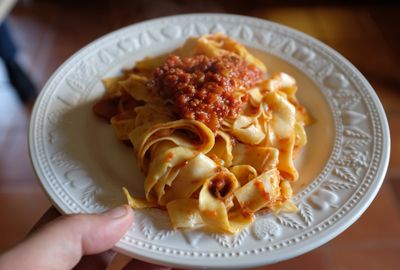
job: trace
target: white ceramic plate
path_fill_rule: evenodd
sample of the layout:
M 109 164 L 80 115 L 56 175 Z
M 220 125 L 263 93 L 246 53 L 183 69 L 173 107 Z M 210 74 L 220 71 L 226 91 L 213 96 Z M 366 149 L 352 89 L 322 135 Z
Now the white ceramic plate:
M 30 151 L 33 164 L 42 185 L 56 207 L 64 213 L 97 212 L 124 202 L 120 186 L 126 186 L 136 195 L 142 194 L 144 177 L 138 169 L 131 149 L 118 142 L 110 126 L 93 115 L 91 108 L 104 92 L 100 79 L 116 75 L 124 67 L 129 67 L 142 58 L 167 52 L 181 45 L 190 36 L 218 32 L 225 33 L 241 42 L 266 63 L 270 71 L 283 71 L 295 77 L 299 86 L 298 97 L 316 119 L 316 123 L 307 128 L 308 142 L 297 162 L 301 180 L 294 186 L 297 192 L 294 200 L 300 209 L 298 213 L 275 216 L 267 213 L 260 214 L 252 225 L 235 236 L 210 234 L 199 231 L 173 231 L 165 212 L 158 210 L 135 211 L 135 224 L 116 246 L 118 251 L 146 261 L 173 266 L 193 268 L 224 268 L 228 269 L 260 266 L 291 258 L 318 247 L 336 236 L 348 227 L 366 210 L 381 186 L 388 164 L 390 141 L 387 122 L 383 109 L 373 89 L 362 75 L 343 57 L 320 42 L 304 34 L 277 24 L 254 18 L 222 14 L 195 14 L 162 18 L 129 26 L 100 38 L 79 51 L 63 64 L 50 79 L 41 93 L 34 108 L 29 134 Z

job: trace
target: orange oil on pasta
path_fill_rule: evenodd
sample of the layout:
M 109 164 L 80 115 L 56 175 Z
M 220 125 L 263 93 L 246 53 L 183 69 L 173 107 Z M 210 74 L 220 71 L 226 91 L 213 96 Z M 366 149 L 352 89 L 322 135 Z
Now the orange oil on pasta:
M 270 196 L 268 192 L 265 191 L 265 188 L 263 183 L 261 182 L 263 181 L 257 180 L 254 184 L 259 191 L 263 198 L 267 201 L 271 200 L 270 199 Z

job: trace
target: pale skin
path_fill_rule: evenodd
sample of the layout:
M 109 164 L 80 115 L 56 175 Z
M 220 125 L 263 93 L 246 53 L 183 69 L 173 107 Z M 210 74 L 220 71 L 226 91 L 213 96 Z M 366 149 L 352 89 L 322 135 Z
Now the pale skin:
M 11 249 L 0 255 L 0 269 L 48 270 L 93 269 L 105 269 L 116 253 L 110 250 L 115 244 L 126 232 L 130 227 L 134 221 L 133 212 L 129 206 L 124 205 L 100 214 L 90 214 L 68 215 L 60 217 L 57 211 L 53 207 L 48 211 L 34 227 L 31 234 L 24 240 Z M 132 259 L 122 270 L 144 269 L 149 270 L 165 270 L 170 268 L 155 265 Z

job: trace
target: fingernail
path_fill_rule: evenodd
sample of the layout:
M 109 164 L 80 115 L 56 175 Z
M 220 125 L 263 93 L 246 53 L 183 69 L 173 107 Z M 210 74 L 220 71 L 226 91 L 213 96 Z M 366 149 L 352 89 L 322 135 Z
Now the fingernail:
M 121 218 L 127 215 L 129 208 L 128 210 L 128 206 L 124 205 L 114 208 L 109 210 L 105 212 L 106 215 L 112 218 L 116 219 Z

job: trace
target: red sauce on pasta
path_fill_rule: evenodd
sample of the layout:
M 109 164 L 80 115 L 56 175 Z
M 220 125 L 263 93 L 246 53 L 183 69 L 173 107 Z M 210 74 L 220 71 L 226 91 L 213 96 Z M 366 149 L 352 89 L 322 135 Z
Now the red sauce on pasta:
M 241 213 L 243 217 L 248 218 L 252 217 L 254 214 L 254 212 L 248 209 L 244 208 L 245 209 L 241 209 Z
M 231 191 L 232 187 L 232 181 L 225 173 L 221 172 L 220 172 L 212 179 L 209 186 L 209 190 L 212 195 L 216 198 L 223 198 Z
M 173 156 L 174 156 L 172 152 L 169 152 L 165 158 L 164 162 L 165 161 L 166 162 L 170 162 L 172 160 Z
M 265 191 L 265 188 L 263 182 L 258 180 L 259 181 L 255 181 L 254 185 L 256 186 L 260 193 L 266 201 L 269 201 L 270 200 L 270 196 L 268 192 Z
M 237 91 L 247 89 L 255 85 L 262 77 L 262 71 L 256 67 L 233 55 L 218 57 L 208 57 L 204 55 L 199 55 L 186 58 L 181 58 L 175 55 L 171 55 L 164 64 L 156 69 L 154 75 L 154 84 L 161 97 L 170 101 L 174 106 L 176 111 L 182 118 L 202 121 L 214 131 L 220 126 L 220 122 L 225 118 L 236 119 L 241 112 L 243 103 L 247 101 L 247 95 L 245 91 Z

